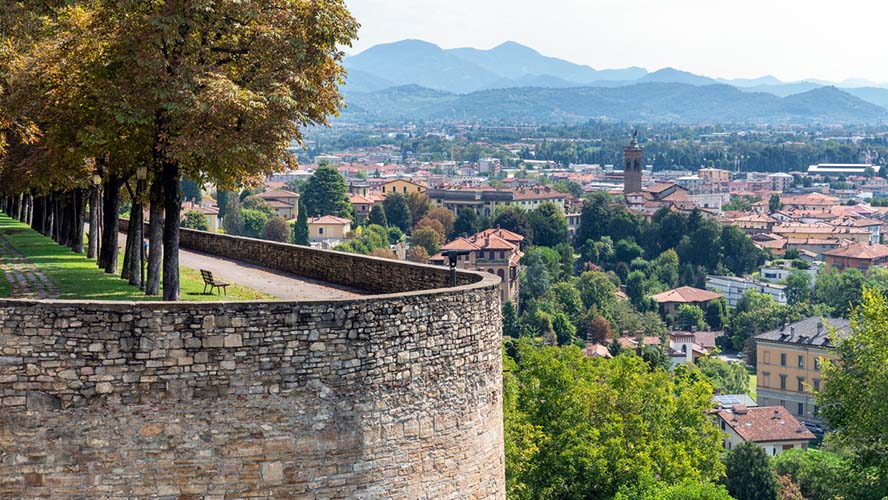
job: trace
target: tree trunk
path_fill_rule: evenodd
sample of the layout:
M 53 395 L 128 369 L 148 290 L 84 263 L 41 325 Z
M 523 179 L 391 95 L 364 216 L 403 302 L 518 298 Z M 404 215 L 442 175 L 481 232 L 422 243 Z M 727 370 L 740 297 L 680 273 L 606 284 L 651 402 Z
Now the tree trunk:
M 162 170 L 164 209 L 163 251 L 163 301 L 177 301 L 179 297 L 179 267 L 178 260 L 179 238 L 179 229 L 181 204 L 179 188 L 180 179 L 179 164 L 174 161 L 164 161 Z
M 99 198 L 98 193 L 98 189 L 94 186 L 89 187 L 89 226 L 88 239 L 87 258 L 92 259 L 96 258 L 97 254 L 98 238 L 98 202 Z
M 107 274 L 117 274 L 118 270 L 118 254 L 119 212 L 121 180 L 116 174 L 108 174 L 104 186 L 104 197 L 102 210 L 104 218 L 102 226 L 101 266 Z
M 75 216 L 76 218 L 75 207 L 75 198 L 74 191 L 65 192 L 62 198 L 62 206 L 61 210 L 62 216 L 61 235 L 61 240 L 63 245 L 73 250 L 74 244 Z
M 131 232 L 131 236 L 133 240 L 133 244 L 131 256 L 129 278 L 129 283 L 134 286 L 141 287 L 141 267 L 143 247 L 143 215 L 141 203 L 133 203 L 133 211 L 131 215 L 129 228 Z
M 156 176 L 150 188 L 149 221 L 149 243 L 148 262 L 145 289 L 146 295 L 158 295 L 160 288 L 161 267 L 163 251 L 162 247 L 163 243 L 164 212 L 163 205 L 163 186 L 160 177 Z
M 122 278 L 132 282 L 134 269 L 133 264 L 136 256 L 135 254 L 140 243 L 137 236 L 138 224 L 138 213 L 141 209 L 136 201 L 136 197 L 130 188 L 128 183 L 124 183 L 130 195 L 132 201 L 124 253 L 124 257 L 121 274 Z
M 34 206 L 32 210 L 31 226 L 34 230 L 38 232 L 42 232 L 42 196 L 34 197 Z
M 30 195 L 26 193 L 22 198 L 22 208 L 20 214 L 19 220 L 24 223 L 28 223 L 28 215 L 30 207 Z
M 80 254 L 84 253 L 84 245 L 83 238 L 85 218 L 85 203 L 86 205 L 85 192 L 83 189 L 77 188 L 74 192 L 74 217 L 73 240 L 72 250 L 76 253 Z

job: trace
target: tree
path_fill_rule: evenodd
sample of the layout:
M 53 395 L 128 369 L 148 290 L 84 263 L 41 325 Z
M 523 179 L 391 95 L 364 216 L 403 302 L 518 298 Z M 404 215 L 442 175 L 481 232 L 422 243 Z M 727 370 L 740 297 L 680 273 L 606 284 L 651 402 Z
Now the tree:
M 706 382 L 687 377 L 674 377 L 665 371 L 651 370 L 639 357 L 629 354 L 605 361 L 588 359 L 578 347 L 538 347 L 528 340 L 516 341 L 517 356 L 505 360 L 504 387 L 504 430 L 507 443 L 514 439 L 521 447 L 506 448 L 506 473 L 510 497 L 522 500 L 549 498 L 575 499 L 610 499 L 622 490 L 657 489 L 687 481 L 716 481 L 725 469 L 719 459 L 721 440 L 718 430 L 706 413 L 710 406 L 711 388 Z
M 772 194 L 769 199 L 769 213 L 773 213 L 778 211 L 783 208 L 783 204 L 778 194 Z
M 566 218 L 559 207 L 555 204 L 551 202 L 544 202 L 537 208 L 530 213 L 528 217 L 533 233 L 533 244 L 540 246 L 554 247 L 561 243 L 569 242 L 569 236 Z
M 243 211 L 239 202 L 236 198 L 233 198 L 228 209 L 228 213 L 223 221 L 223 228 L 226 234 L 238 236 L 244 234 L 244 225 L 245 223 Z
M 730 271 L 736 275 L 741 276 L 755 270 L 764 260 L 763 254 L 753 243 L 750 237 L 737 227 L 733 225 L 726 225 L 721 231 L 720 246 L 723 263 Z
M 888 392 L 888 372 L 885 368 L 888 364 L 888 302 L 883 294 L 868 289 L 863 292 L 862 304 L 853 312 L 849 335 L 844 338 L 834 338 L 836 361 L 825 360 L 822 367 L 823 387 L 818 396 L 818 404 L 822 416 L 835 431 L 832 437 L 839 443 L 853 451 L 856 459 L 861 465 L 877 467 L 883 478 L 888 476 L 888 435 L 885 431 L 885 417 L 888 413 L 888 399 L 874 396 Z
M 785 292 L 788 304 L 791 305 L 807 302 L 811 292 L 811 274 L 801 269 L 792 269 L 787 277 L 785 281 Z
M 452 212 L 446 208 L 439 207 L 430 209 L 426 212 L 425 216 L 431 219 L 436 220 L 441 223 L 445 233 L 445 238 L 453 233 L 455 218 Z
M 218 217 L 223 220 L 227 215 L 230 205 L 232 198 L 235 198 L 231 192 L 217 189 L 216 194 L 217 209 L 219 210 Z
M 714 389 L 720 389 L 726 394 L 746 394 L 749 389 L 749 376 L 744 366 L 740 363 L 730 363 L 722 360 L 716 357 L 706 356 L 698 359 L 695 364 L 711 383 Z
M 379 225 L 384 227 L 388 227 L 388 222 L 386 216 L 385 211 L 382 205 L 374 205 L 371 209 L 368 218 L 368 224 L 374 224 Z
M 184 219 L 181 224 L 181 227 L 191 229 L 203 231 L 208 231 L 209 228 L 206 217 L 200 212 L 195 210 L 190 210 L 185 215 Z
M 588 324 L 586 334 L 586 339 L 590 342 L 604 344 L 615 337 L 609 321 L 600 315 L 595 315 L 593 319 Z
M 851 268 L 841 272 L 831 268 L 818 274 L 813 293 L 814 301 L 829 306 L 833 315 L 838 316 L 848 317 L 851 312 L 861 302 L 865 278 L 860 270 Z
M 727 454 L 725 461 L 726 469 L 726 485 L 729 493 L 737 500 L 776 500 L 778 485 L 777 481 L 771 470 L 768 457 L 763 448 L 752 442 L 744 442 L 737 446 Z
M 419 246 L 410 247 L 407 251 L 407 260 L 411 262 L 421 263 L 426 264 L 429 260 L 429 255 L 425 248 Z
M 510 231 L 525 237 L 524 245 L 534 245 L 533 230 L 532 225 L 526 212 L 519 207 L 510 206 L 506 206 L 502 211 L 498 212 L 492 222 L 492 226 Z
M 503 336 L 507 337 L 518 338 L 520 334 L 521 328 L 517 312 L 517 309 L 511 301 L 512 300 L 507 300 L 502 306 Z
M 198 204 L 202 202 L 202 190 L 200 184 L 194 180 L 187 178 L 183 178 L 181 182 L 181 187 L 185 201 L 191 201 Z
M 428 217 L 424 217 L 418 221 L 414 227 L 413 231 L 415 232 L 423 228 L 429 228 L 433 230 L 440 235 L 441 243 L 445 240 L 446 235 L 445 230 L 443 226 L 438 220 L 432 219 Z
M 473 209 L 467 208 L 462 208 L 459 211 L 454 224 L 453 235 L 452 233 L 451 238 L 458 236 L 469 235 L 469 236 L 481 231 L 479 218 L 477 214 Z
M 264 227 L 263 234 L 263 238 L 267 240 L 281 242 L 290 242 L 290 225 L 284 217 L 280 216 L 275 216 L 267 221 Z
M 602 192 L 597 192 L 590 195 L 588 199 L 584 202 L 581 212 L 580 224 L 575 235 L 575 241 L 581 244 L 590 240 L 597 241 L 606 235 L 606 231 L 614 209 L 612 205 L 610 196 Z
M 95 76 L 108 80 L 109 98 L 105 109 L 121 124 L 136 124 L 145 140 L 144 156 L 151 159 L 154 182 L 163 188 L 151 192 L 160 197 L 151 201 L 164 207 L 163 250 L 163 291 L 165 300 L 179 299 L 178 231 L 180 219 L 180 182 L 183 177 L 212 179 L 223 185 L 235 185 L 246 179 L 268 174 L 291 159 L 287 149 L 293 141 L 301 141 L 301 127 L 324 123 L 342 104 L 337 85 L 344 75 L 341 46 L 347 46 L 357 33 L 357 24 L 339 0 L 322 0 L 310 3 L 226 2 L 207 8 L 202 2 L 97 2 L 91 26 L 92 36 L 106 44 L 102 67 L 115 68 Z
M 552 319 L 552 327 L 555 334 L 558 345 L 562 346 L 572 344 L 576 341 L 576 328 L 569 319 L 563 312 L 557 312 Z
M 294 226 L 293 237 L 293 243 L 297 245 L 310 246 L 310 239 L 309 230 L 307 222 L 307 211 L 302 200 L 300 199 L 298 206 L 297 220 Z
M 727 304 L 724 298 L 719 298 L 708 302 L 706 311 L 705 322 L 712 330 L 720 330 L 726 326 L 728 322 Z
M 685 304 L 681 304 L 678 309 L 676 314 L 674 328 L 685 331 L 696 330 L 703 330 L 705 326 L 703 320 L 703 312 L 701 308 L 695 305 Z
M 430 256 L 437 253 L 443 241 L 443 240 L 439 233 L 434 229 L 430 227 L 422 227 L 415 231 L 414 232 L 411 238 L 412 244 L 422 247 L 427 251 Z
M 413 192 L 407 194 L 405 197 L 410 215 L 410 220 L 414 222 L 420 220 L 425 216 L 431 208 L 431 201 L 427 194 L 423 192 L 421 193 Z
M 264 234 L 264 229 L 266 224 L 269 219 L 268 215 L 263 211 L 252 209 L 244 209 L 242 211 L 244 219 L 243 235 L 252 238 L 262 238 Z
M 610 310 L 611 306 L 616 300 L 616 288 L 605 273 L 594 271 L 588 271 L 581 274 L 577 283 L 577 287 L 583 302 L 584 307 L 588 308 L 594 305 L 601 311 L 605 313 Z
M 786 476 L 777 476 L 778 487 L 777 500 L 807 500 L 802 494 L 798 485 L 794 483 L 790 477 Z
M 861 466 L 847 456 L 826 450 L 809 448 L 802 450 L 788 450 L 771 458 L 773 470 L 776 475 L 789 478 L 798 488 L 806 500 L 854 499 L 859 500 L 882 500 L 888 488 L 888 478 L 875 467 Z
M 308 216 L 316 216 L 331 215 L 346 218 L 353 218 L 353 209 L 348 199 L 348 186 L 346 180 L 335 168 L 325 165 L 320 165 L 304 185 L 300 199 L 307 211 Z
M 410 231 L 412 223 L 409 208 L 405 196 L 398 193 L 394 193 L 386 196 L 383 205 L 384 211 L 388 222 L 391 226 L 398 227 L 402 232 L 407 233 Z

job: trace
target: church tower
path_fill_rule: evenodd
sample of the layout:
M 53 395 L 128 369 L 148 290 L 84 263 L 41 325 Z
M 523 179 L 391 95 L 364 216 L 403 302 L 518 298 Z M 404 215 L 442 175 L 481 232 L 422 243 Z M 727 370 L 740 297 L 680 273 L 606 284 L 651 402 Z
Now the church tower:
M 624 174 L 624 195 L 634 193 L 641 192 L 642 188 L 643 149 L 638 145 L 637 138 L 637 129 L 633 131 L 632 138 L 628 146 L 624 148 L 624 158 L 623 162 Z

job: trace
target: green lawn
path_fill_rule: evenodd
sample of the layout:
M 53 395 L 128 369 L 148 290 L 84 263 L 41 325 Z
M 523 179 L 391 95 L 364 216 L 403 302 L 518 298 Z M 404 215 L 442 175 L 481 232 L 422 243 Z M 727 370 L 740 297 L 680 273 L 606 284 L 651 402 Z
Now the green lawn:
M 117 275 L 107 274 L 97 268 L 95 262 L 80 254 L 76 254 L 66 247 L 60 246 L 50 239 L 34 231 L 29 226 L 0 213 L 0 231 L 13 247 L 23 254 L 45 274 L 47 278 L 59 288 L 61 299 L 97 300 L 160 300 L 160 297 L 147 297 L 137 288 L 131 286 Z M 182 300 L 193 301 L 244 300 L 268 299 L 272 297 L 252 289 L 234 284 L 228 287 L 228 297 L 216 295 L 202 294 L 203 282 L 198 271 L 186 268 L 180 268 L 181 290 L 180 295 Z M 0 297 L 10 297 L 10 286 L 5 278 L 0 278 Z
M 757 381 L 755 371 L 751 369 L 751 373 L 749 375 L 749 389 L 748 394 L 752 399 L 757 401 L 756 397 L 756 393 Z

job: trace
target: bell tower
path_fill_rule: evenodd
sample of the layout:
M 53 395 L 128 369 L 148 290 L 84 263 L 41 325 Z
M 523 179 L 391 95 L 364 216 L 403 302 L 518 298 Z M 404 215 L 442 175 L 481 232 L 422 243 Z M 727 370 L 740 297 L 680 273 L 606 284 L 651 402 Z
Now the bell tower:
M 633 132 L 632 137 L 628 146 L 624 148 L 624 158 L 623 162 L 624 176 L 624 195 L 634 193 L 641 192 L 642 188 L 642 179 L 643 149 L 638 145 L 637 138 L 637 128 Z

